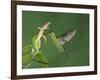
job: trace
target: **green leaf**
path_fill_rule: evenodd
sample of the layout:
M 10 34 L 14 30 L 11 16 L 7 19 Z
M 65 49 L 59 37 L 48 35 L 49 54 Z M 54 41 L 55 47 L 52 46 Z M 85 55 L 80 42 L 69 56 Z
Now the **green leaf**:
M 22 59 L 22 63 L 24 68 L 30 63 L 31 63 L 32 59 L 32 57 L 30 53 L 26 53 L 28 54 L 23 55 Z
M 63 46 L 61 45 L 54 32 L 52 32 L 51 31 L 50 36 L 54 44 L 60 53 L 61 52 L 65 52 Z
M 39 51 L 36 56 L 35 56 L 33 60 L 37 62 L 42 64 L 43 67 L 48 67 L 48 62 L 45 56 L 42 52 L 43 51 Z
M 32 46 L 33 48 L 36 40 L 36 35 L 32 37 Z
M 33 35 L 32 42 L 33 48 L 37 49 L 35 50 L 39 50 L 39 49 L 41 46 L 41 40 L 37 40 L 35 35 L 34 37 Z
M 34 44 L 34 47 L 37 49 L 35 50 L 39 50 L 41 45 L 41 40 L 36 40 Z
M 27 49 L 23 49 L 22 52 L 24 53 L 30 50 L 28 47 Z
M 47 40 L 45 36 L 43 34 L 43 37 L 45 41 L 46 44 Z
M 22 49 L 24 50 L 28 49 L 33 46 L 30 44 L 26 46 Z

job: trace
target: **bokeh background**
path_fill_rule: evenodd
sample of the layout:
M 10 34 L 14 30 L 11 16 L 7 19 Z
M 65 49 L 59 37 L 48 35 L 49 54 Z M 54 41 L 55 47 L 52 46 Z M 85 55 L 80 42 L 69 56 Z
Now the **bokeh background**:
M 27 45 L 32 44 L 32 36 L 38 33 L 39 31 L 38 27 L 40 27 L 47 22 L 51 22 L 50 26 L 49 24 L 49 30 L 48 28 L 47 32 L 54 31 L 58 38 L 62 33 L 69 31 L 70 30 L 76 29 L 77 32 L 75 36 L 70 41 L 65 43 L 64 47 L 69 56 L 69 58 L 64 54 L 63 53 L 59 53 L 58 51 L 53 44 L 50 38 L 47 36 L 48 37 L 46 45 L 43 41 L 42 44 L 42 49 L 45 55 L 48 60 L 49 64 L 49 67 L 61 67 L 78 66 L 85 66 L 89 65 L 89 14 L 69 13 L 48 12 L 44 12 L 28 11 L 23 11 L 22 14 L 22 47 L 25 47 Z M 30 68 L 42 68 L 40 64 L 33 61 L 32 66 L 31 64 Z M 30 55 L 30 50 L 29 53 Z M 22 61 L 23 63 L 23 60 Z

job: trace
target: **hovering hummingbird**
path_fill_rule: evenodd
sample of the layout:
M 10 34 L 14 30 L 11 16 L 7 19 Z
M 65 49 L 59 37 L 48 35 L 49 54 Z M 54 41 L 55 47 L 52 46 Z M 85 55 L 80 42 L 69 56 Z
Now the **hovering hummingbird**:
M 66 55 L 69 59 L 68 51 L 67 53 L 64 47 L 64 44 L 72 39 L 72 37 L 76 34 L 76 30 L 71 30 L 73 31 L 69 31 L 64 33 L 58 37 L 56 35 L 54 32 L 51 32 L 50 35 L 51 38 L 53 43 L 54 43 L 55 47 L 57 48 L 60 53 L 66 53 Z

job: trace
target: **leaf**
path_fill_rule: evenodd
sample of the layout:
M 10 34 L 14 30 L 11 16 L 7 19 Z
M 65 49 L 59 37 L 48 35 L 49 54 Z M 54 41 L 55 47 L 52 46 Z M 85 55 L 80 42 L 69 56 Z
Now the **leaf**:
M 35 56 L 33 60 L 37 62 L 42 64 L 44 68 L 45 67 L 48 67 L 48 62 L 43 53 L 41 52 L 43 51 L 39 51 L 36 56 Z
M 33 36 L 32 40 L 32 44 L 35 49 L 38 50 L 39 50 L 39 49 L 41 46 L 41 40 L 37 40 L 36 37 L 37 36 Z
M 65 52 L 64 49 L 57 38 L 54 32 L 52 32 L 51 31 L 50 36 L 54 44 L 60 53 L 61 52 Z
M 36 40 L 34 44 L 35 49 L 38 50 L 39 50 L 39 49 L 41 45 L 41 40 Z
M 23 49 L 22 52 L 24 53 L 30 50 L 28 47 L 27 49 Z
M 23 50 L 28 49 L 33 45 L 30 44 L 26 46 L 23 48 Z
M 43 37 L 45 41 L 46 44 L 47 40 L 45 36 L 43 34 Z
M 23 55 L 22 59 L 22 63 L 24 68 L 30 63 L 31 63 L 32 59 L 32 57 L 30 53 L 26 53 L 28 54 Z
M 36 35 L 32 37 L 32 46 L 33 48 L 36 40 Z

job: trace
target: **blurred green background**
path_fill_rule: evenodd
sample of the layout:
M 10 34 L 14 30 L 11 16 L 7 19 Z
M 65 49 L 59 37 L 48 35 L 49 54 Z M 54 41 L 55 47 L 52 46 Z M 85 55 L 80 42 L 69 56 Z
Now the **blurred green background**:
M 69 30 L 76 29 L 77 31 L 76 35 L 73 37 L 71 41 L 65 43 L 64 47 L 65 47 L 66 52 L 68 52 L 69 56 L 70 56 L 68 60 L 68 58 L 65 54 L 61 53 L 59 53 L 53 44 L 52 42 L 51 44 L 51 39 L 48 37 L 47 43 L 42 43 L 42 49 L 45 55 L 48 60 L 49 64 L 49 67 L 59 67 L 76 66 L 84 66 L 89 65 L 89 14 L 70 13 L 47 12 L 43 12 L 29 11 L 22 11 L 22 46 L 24 47 L 29 44 L 32 44 L 32 36 L 38 33 L 39 31 L 38 27 L 40 27 L 46 23 L 47 21 L 51 22 L 50 26 L 49 24 L 49 30 L 48 28 L 47 32 L 54 31 L 57 36 L 59 36 L 63 33 L 68 31 Z M 32 66 L 31 64 L 30 68 L 41 68 L 41 64 L 37 63 L 33 61 Z M 30 55 L 30 50 L 29 53 Z

